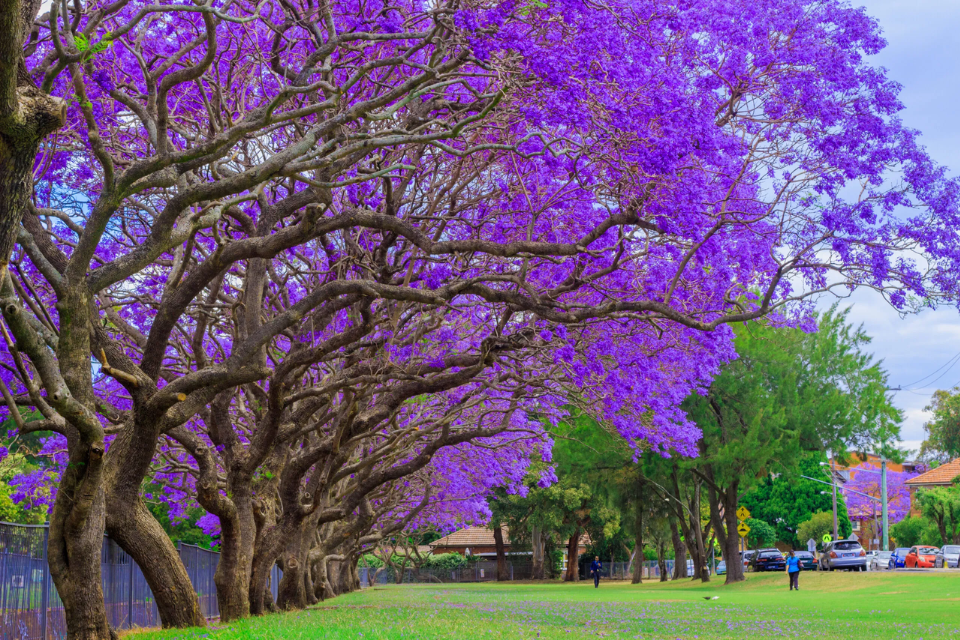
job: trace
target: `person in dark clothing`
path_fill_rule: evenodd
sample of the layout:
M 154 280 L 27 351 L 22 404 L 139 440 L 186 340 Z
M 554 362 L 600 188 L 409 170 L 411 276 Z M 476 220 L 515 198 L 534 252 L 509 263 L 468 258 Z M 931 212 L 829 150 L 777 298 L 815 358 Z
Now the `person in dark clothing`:
M 793 551 L 790 551 L 786 560 L 786 569 L 788 573 L 790 585 L 790 590 L 799 590 L 799 573 L 801 569 L 799 560 L 795 555 Z
M 590 571 L 594 578 L 595 588 L 599 586 L 600 573 L 602 566 L 598 556 L 596 556 L 590 567 Z

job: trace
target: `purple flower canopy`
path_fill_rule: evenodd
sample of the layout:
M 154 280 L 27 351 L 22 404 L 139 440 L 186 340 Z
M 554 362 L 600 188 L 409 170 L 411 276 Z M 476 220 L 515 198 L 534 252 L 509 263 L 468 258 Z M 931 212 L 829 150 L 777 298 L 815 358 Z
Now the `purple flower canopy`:
M 882 499 L 880 466 L 866 463 L 850 468 L 851 479 L 843 486 L 844 498 L 850 518 L 858 520 L 872 520 L 880 518 L 882 514 L 882 503 L 860 494 Z M 914 472 L 894 471 L 887 468 L 887 498 L 888 520 L 891 525 L 899 522 L 909 515 L 911 506 L 910 492 L 906 482 L 920 474 Z
M 196 4 L 89 1 L 76 16 L 55 2 L 27 47 L 26 66 L 40 89 L 68 101 L 66 125 L 41 143 L 34 164 L 34 188 L 10 271 L 14 290 L 2 311 L 18 348 L 4 340 L 0 378 L 58 434 L 42 443 L 50 465 L 17 481 L 16 499 L 84 514 L 58 495 L 106 496 L 119 509 L 136 501 L 120 487 L 155 482 L 174 519 L 200 505 L 204 529 L 234 543 L 255 512 L 273 514 L 269 534 L 280 540 L 311 521 L 331 539 L 424 524 L 445 528 L 488 517 L 485 498 L 495 486 L 521 492 L 531 460 L 550 462 L 549 428 L 571 405 L 613 426 L 636 450 L 693 456 L 700 433 L 680 408 L 685 397 L 703 391 L 734 351 L 730 324 L 772 315 L 773 322 L 810 329 L 810 295 L 864 286 L 876 289 L 899 309 L 957 299 L 959 190 L 899 119 L 899 86 L 868 61 L 884 44 L 878 24 L 842 0 L 648 0 L 516 2 L 239 0 Z M 539 484 L 556 480 L 547 468 Z

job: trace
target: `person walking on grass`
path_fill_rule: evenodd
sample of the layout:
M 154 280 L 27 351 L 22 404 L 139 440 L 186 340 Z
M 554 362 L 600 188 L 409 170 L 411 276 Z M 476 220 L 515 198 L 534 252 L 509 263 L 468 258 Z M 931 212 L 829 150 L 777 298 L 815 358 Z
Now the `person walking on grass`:
M 794 552 L 791 549 L 786 560 L 786 568 L 789 578 L 790 590 L 799 590 L 799 572 L 801 571 L 799 558 L 796 557 Z
M 595 588 L 598 588 L 600 576 L 600 573 L 602 566 L 598 556 L 596 556 L 590 566 L 590 571 L 594 578 Z

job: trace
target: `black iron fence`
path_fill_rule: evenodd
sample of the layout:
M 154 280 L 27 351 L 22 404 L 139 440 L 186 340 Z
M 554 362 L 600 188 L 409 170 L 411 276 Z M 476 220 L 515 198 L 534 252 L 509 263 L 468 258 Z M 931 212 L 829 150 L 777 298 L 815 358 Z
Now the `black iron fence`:
M 0 637 L 4 640 L 47 640 L 66 638 L 64 609 L 50 575 L 47 560 L 48 526 L 0 523 Z M 116 629 L 159 626 L 160 622 L 154 597 L 138 565 L 112 540 L 105 536 L 102 549 L 101 570 L 103 591 L 109 623 Z M 198 594 L 201 610 L 208 619 L 219 617 L 214 575 L 219 559 L 219 553 L 188 544 L 179 544 L 179 555 Z M 271 578 L 271 589 L 275 597 L 280 574 L 275 566 Z

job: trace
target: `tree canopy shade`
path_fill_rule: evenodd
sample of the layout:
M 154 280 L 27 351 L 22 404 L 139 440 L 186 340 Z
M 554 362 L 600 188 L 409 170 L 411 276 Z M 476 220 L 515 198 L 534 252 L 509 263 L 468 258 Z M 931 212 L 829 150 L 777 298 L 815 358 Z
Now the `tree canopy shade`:
M 632 447 L 693 454 L 699 433 L 679 406 L 733 356 L 731 324 L 777 313 L 779 322 L 806 323 L 804 299 L 813 293 L 858 286 L 877 288 L 899 309 L 913 297 L 931 303 L 956 294 L 957 190 L 897 118 L 899 86 L 865 60 L 884 45 L 877 23 L 840 0 L 550 1 L 395 2 L 202 0 L 191 5 L 88 0 L 52 4 L 42 16 L 38 0 L 0 3 L 0 285 L 5 351 L 0 376 L 6 408 L 29 407 L 44 418 L 17 428 L 54 431 L 60 460 L 50 517 L 50 563 L 72 639 L 109 637 L 98 574 L 105 528 L 143 567 L 165 625 L 203 624 L 195 595 L 174 548 L 138 493 L 146 480 L 164 484 L 172 501 L 193 497 L 218 523 L 224 550 L 216 582 L 225 621 L 266 609 L 266 570 L 277 560 L 286 566 L 279 605 L 304 607 L 314 565 L 321 576 L 329 560 L 349 566 L 372 540 L 421 517 L 444 517 L 430 505 L 467 503 L 497 484 L 520 484 L 528 460 L 548 449 L 540 418 L 557 419 L 573 388 L 589 410 L 604 414 Z

